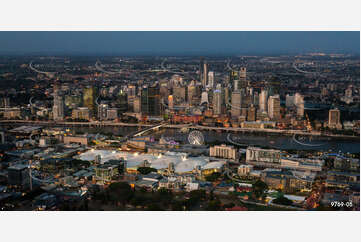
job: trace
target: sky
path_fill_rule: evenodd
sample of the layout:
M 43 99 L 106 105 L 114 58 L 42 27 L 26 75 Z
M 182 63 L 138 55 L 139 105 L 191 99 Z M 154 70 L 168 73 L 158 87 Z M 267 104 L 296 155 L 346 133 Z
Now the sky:
M 0 54 L 32 55 L 30 54 L 51 55 L 163 55 L 228 55 L 297 54 L 311 52 L 342 53 L 355 54 L 360 55 L 360 32 L 356 31 L 0 31 Z

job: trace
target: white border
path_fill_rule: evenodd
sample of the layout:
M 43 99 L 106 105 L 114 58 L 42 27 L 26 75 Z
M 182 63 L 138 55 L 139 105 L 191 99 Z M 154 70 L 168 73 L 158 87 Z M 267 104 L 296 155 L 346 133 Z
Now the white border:
M 2 1 L 0 5 L 0 30 L 16 31 L 21 30 L 72 30 L 76 31 L 93 30 L 129 30 L 133 31 L 146 30 L 232 30 L 239 31 L 280 30 L 284 31 L 305 30 L 344 30 L 360 31 L 360 8 L 358 1 L 352 0 L 337 1 L 333 0 L 305 0 L 301 1 L 277 0 L 248 1 L 212 0 L 205 1 L 187 0 L 178 1 L 144 0 L 123 1 L 97 0 L 64 0 L 60 1 L 38 0 L 26 1 Z M 317 241 L 356 241 L 359 236 L 360 212 L 210 212 L 60 212 L 0 212 L 0 237 L 1 241 L 103 241 L 202 241 Z

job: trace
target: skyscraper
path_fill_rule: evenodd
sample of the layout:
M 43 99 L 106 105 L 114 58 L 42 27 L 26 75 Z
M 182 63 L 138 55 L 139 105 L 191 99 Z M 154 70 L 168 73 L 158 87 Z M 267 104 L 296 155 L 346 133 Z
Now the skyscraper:
M 331 128 L 339 128 L 341 127 L 340 116 L 340 110 L 336 108 L 337 109 L 333 109 L 329 110 L 329 114 L 328 127 Z
M 235 80 L 238 80 L 239 78 L 239 73 L 236 71 L 231 70 L 230 72 L 229 79 L 229 83 L 233 89 L 231 89 L 235 91 L 237 90 L 235 86 L 236 84 L 235 85 Z M 238 83 L 237 84 L 238 86 Z
M 254 105 L 252 105 L 248 108 L 247 113 L 247 121 L 255 121 L 256 119 L 256 107 L 255 109 Z
M 159 85 L 158 83 L 151 86 L 144 86 L 141 92 L 141 113 L 144 114 L 152 116 L 157 116 L 161 115 L 160 91 Z
M 137 90 L 135 85 L 128 85 L 127 90 L 127 94 L 128 110 L 133 111 L 134 111 L 134 100 L 137 94 Z
M 268 104 L 268 91 L 266 90 L 262 90 L 260 95 L 259 96 L 259 107 L 262 112 L 267 112 Z
M 93 116 L 96 114 L 95 103 L 97 96 L 97 91 L 95 87 L 93 86 L 89 86 L 85 88 L 84 87 L 83 96 L 83 106 L 88 108 L 91 113 L 91 116 Z
M 203 80 L 202 82 L 203 78 L 203 72 L 204 62 L 204 58 L 202 57 L 200 58 L 199 73 L 199 79 L 202 84 L 203 84 Z
M 222 113 L 222 104 L 223 106 L 222 97 L 222 91 L 220 89 L 216 89 L 214 92 L 213 97 L 213 111 L 215 115 L 221 115 Z
M 203 73 L 202 82 L 202 87 L 205 89 L 208 83 L 208 65 L 206 61 L 205 61 L 203 65 L 203 71 L 202 75 Z
M 273 95 L 275 96 L 270 96 L 268 99 L 268 114 L 271 119 L 275 120 L 279 120 L 280 118 L 280 99 L 279 95 Z
M 211 70 L 208 74 L 208 82 L 207 86 L 210 88 L 213 88 L 214 86 L 214 72 L 212 71 Z
M 295 94 L 295 98 L 294 100 L 297 111 L 297 116 L 302 117 L 304 116 L 304 99 L 302 95 L 298 93 Z
M 100 104 L 98 107 L 98 119 L 101 120 L 106 120 L 107 118 L 107 113 L 108 105 L 106 104 Z
M 57 121 L 58 120 L 64 120 L 65 112 L 64 114 L 65 102 L 64 97 L 61 92 L 58 88 L 54 87 L 54 91 L 53 108 L 53 119 Z
M 240 116 L 241 112 L 241 93 L 237 91 L 236 92 L 232 92 L 231 101 L 231 114 L 232 118 L 238 118 Z
M 242 88 L 247 88 L 248 84 L 246 77 L 246 69 L 245 67 L 241 67 L 239 73 L 239 86 L 237 87 Z
M 122 90 L 121 89 L 118 93 L 116 102 L 116 106 L 119 110 L 120 114 L 121 113 L 127 112 L 128 108 L 128 97 L 126 92 Z
M 205 103 L 208 104 L 209 104 L 208 95 L 207 91 L 203 91 L 201 95 L 201 105 Z
M 187 91 L 188 95 L 187 95 L 188 100 L 187 100 L 190 105 L 194 105 L 195 103 L 193 102 L 193 98 L 196 97 L 197 93 L 196 87 L 194 82 L 193 80 L 190 84 L 189 86 L 188 84 Z

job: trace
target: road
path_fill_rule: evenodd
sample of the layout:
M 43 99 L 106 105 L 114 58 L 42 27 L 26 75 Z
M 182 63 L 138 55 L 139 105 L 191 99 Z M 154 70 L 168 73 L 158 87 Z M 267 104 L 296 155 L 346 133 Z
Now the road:
M 244 128 L 224 127 L 215 127 L 196 125 L 194 125 L 190 128 L 200 130 L 209 130 L 229 132 L 249 132 L 270 133 L 281 134 L 290 136 L 295 134 L 297 135 L 314 136 L 318 136 L 340 138 L 346 138 L 359 139 L 359 136 L 343 135 L 331 134 L 318 132 L 314 131 L 310 132 L 301 130 L 291 130 L 269 129 Z M 67 126 L 65 125 L 74 126 L 94 126 L 98 127 L 105 126 L 116 126 L 151 127 L 155 125 L 153 124 L 125 123 L 120 122 L 108 121 L 101 121 L 79 122 L 55 121 L 42 121 L 20 120 L 0 120 L 0 124 L 17 124 L 15 123 L 26 125 L 58 125 Z M 189 124 L 167 124 L 162 127 L 167 128 L 175 128 L 180 129 L 185 127 L 189 127 Z

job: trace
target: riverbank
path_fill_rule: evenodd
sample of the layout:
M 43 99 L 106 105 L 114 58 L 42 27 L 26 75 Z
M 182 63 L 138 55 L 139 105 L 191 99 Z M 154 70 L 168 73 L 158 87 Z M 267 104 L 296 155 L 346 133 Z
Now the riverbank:
M 298 130 L 291 130 L 269 129 L 240 128 L 228 127 L 214 127 L 197 125 L 183 124 L 167 124 L 162 127 L 167 128 L 172 128 L 176 129 L 189 128 L 202 130 L 217 131 L 228 132 L 243 133 L 241 132 L 250 133 L 254 133 L 277 134 L 291 136 L 295 135 L 314 136 L 320 136 L 324 137 L 337 138 L 359 140 L 360 136 L 343 135 L 337 134 L 333 134 L 315 131 L 310 132 L 306 131 Z M 45 121 L 18 120 L 0 120 L 0 125 L 12 125 L 16 124 L 23 125 L 33 125 L 56 126 L 69 126 L 92 127 L 150 127 L 155 126 L 151 124 L 131 123 L 125 123 L 108 121 L 74 122 L 67 122 Z

